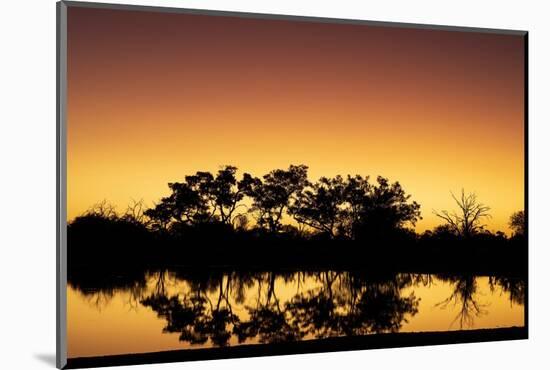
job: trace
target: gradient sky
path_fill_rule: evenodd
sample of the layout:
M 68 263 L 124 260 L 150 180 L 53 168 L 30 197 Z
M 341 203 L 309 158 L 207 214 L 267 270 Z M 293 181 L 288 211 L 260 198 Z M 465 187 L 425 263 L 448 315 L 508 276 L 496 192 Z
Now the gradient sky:
M 293 163 L 310 166 L 310 179 L 341 174 L 381 175 L 400 182 L 420 205 L 424 219 L 417 224 L 418 232 L 440 223 L 431 210 L 453 209 L 450 192 L 473 191 L 491 210 L 493 218 L 487 222 L 490 230 L 506 230 L 510 213 L 524 208 L 524 40 L 522 36 L 271 20 L 68 7 L 68 216 L 70 220 L 104 198 L 123 210 L 132 199 L 142 199 L 149 205 L 168 194 L 167 182 L 182 181 L 184 176 L 199 170 L 217 171 L 220 165 L 232 164 L 257 176 Z

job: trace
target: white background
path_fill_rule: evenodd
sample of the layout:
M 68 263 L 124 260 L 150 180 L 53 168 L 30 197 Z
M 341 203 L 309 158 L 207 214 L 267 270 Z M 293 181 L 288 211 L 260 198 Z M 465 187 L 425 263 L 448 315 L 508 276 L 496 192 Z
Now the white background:
M 0 207 L 0 368 L 19 368 L 30 369 L 53 368 L 55 349 L 55 63 L 55 0 L 11 0 L 2 2 L 0 28 L 1 47 L 0 62 Z M 549 368 L 547 353 L 550 349 L 549 292 L 550 246 L 547 227 L 549 203 L 548 146 L 550 96 L 548 90 L 550 65 L 549 50 L 549 14 L 544 1 L 440 1 L 378 1 L 374 2 L 341 0 L 328 2 L 295 0 L 248 1 L 244 0 L 162 1 L 131 1 L 126 3 L 224 10 L 451 25 L 530 30 L 529 41 L 530 182 L 529 186 L 530 202 L 530 339 L 525 341 L 377 350 L 187 363 L 140 366 L 132 369 L 213 369 L 222 366 L 229 369 L 266 369 L 299 368 L 339 369 L 360 367 L 385 368 L 406 367 L 412 369 L 463 369 L 467 367 L 492 369 Z

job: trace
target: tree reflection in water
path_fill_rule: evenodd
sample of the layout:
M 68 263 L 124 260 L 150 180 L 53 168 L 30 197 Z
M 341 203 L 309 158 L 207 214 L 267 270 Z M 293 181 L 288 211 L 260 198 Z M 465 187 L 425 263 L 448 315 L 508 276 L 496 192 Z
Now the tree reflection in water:
M 408 319 L 417 314 L 420 300 L 410 288 L 419 287 L 429 287 L 437 280 L 452 284 L 452 295 L 436 305 L 445 309 L 448 305 L 459 306 L 459 312 L 452 324 L 458 321 L 460 328 L 472 326 L 475 318 L 485 313 L 478 297 L 477 277 L 473 276 L 430 275 L 424 274 L 391 274 L 384 276 L 355 271 L 225 272 L 170 272 L 162 270 L 140 275 L 131 275 L 126 278 L 92 280 L 89 276 L 73 275 L 70 284 L 98 305 L 107 303 L 118 291 L 125 290 L 130 298 L 151 309 L 166 322 L 162 332 L 179 334 L 179 340 L 192 345 L 203 345 L 209 342 L 215 346 L 227 346 L 233 337 L 234 344 L 248 342 L 271 343 L 286 342 L 306 339 L 399 332 Z M 509 295 L 511 302 L 520 304 L 524 303 L 525 285 L 523 280 L 500 277 L 490 277 L 489 282 L 491 290 L 499 289 Z M 296 288 L 295 294 L 288 291 L 293 284 Z M 285 297 L 279 298 L 281 291 Z
M 400 292 L 412 282 L 409 274 L 374 279 L 358 273 L 325 271 L 317 273 L 277 273 L 273 272 L 245 275 L 234 273 L 230 275 L 213 278 L 208 284 L 203 285 L 192 282 L 192 293 L 168 297 L 160 294 L 154 294 L 142 300 L 142 304 L 151 308 L 167 321 L 166 332 L 179 332 L 180 340 L 195 344 L 203 344 L 209 339 L 217 346 L 227 345 L 233 333 L 240 344 L 254 338 L 261 343 L 274 343 L 300 340 L 307 336 L 318 338 L 348 335 L 360 335 L 385 332 L 397 332 L 406 320 L 406 315 L 414 316 L 417 312 L 419 299 L 412 293 L 404 298 Z M 281 302 L 276 293 L 276 282 L 279 277 L 286 283 L 300 283 L 304 278 L 303 274 L 307 275 L 321 285 L 316 288 L 301 291 L 298 287 L 298 293 L 286 302 Z M 233 312 L 229 293 L 236 287 L 236 302 L 244 302 L 244 289 L 251 286 L 257 286 L 254 304 L 245 306 L 248 318 L 241 318 Z M 211 301 L 207 293 L 212 293 L 214 285 L 218 287 L 217 300 Z
M 440 275 L 439 278 L 452 284 L 453 288 L 451 295 L 443 301 L 438 303 L 436 306 L 446 309 L 449 304 L 452 304 L 459 307 L 459 311 L 450 326 L 451 326 L 458 321 L 460 329 L 473 326 L 475 317 L 481 316 L 487 312 L 484 310 L 485 304 L 479 303 L 477 295 L 477 282 L 475 276 L 450 276 Z
M 317 338 L 346 335 L 359 335 L 384 332 L 396 332 L 406 320 L 405 314 L 413 316 L 417 313 L 418 300 L 412 292 L 409 297 L 401 297 L 401 290 L 407 286 L 400 275 L 386 279 L 374 279 L 354 273 L 340 273 L 326 272 L 322 277 L 323 284 L 321 289 L 317 291 L 311 290 L 295 296 L 286 306 L 292 318 L 305 334 L 310 334 Z
M 147 292 L 147 276 L 142 270 L 108 271 L 80 269 L 68 270 L 68 285 L 74 289 L 82 293 L 85 298 L 88 302 L 99 310 L 106 306 L 117 294 L 123 293 L 127 293 L 126 303 L 132 310 L 138 307 L 142 298 Z
M 502 293 L 506 293 L 509 294 L 510 303 L 513 304 L 524 305 L 525 301 L 526 292 L 525 291 L 525 283 L 523 279 L 506 277 L 489 277 L 489 283 L 492 291 L 494 291 L 498 288 L 500 288 Z

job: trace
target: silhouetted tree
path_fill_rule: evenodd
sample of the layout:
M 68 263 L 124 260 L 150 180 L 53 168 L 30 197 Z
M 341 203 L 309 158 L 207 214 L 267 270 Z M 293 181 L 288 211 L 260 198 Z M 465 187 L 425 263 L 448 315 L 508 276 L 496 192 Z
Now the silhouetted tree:
M 169 183 L 168 186 L 172 190 L 172 194 L 168 198 L 163 198 L 161 202 L 166 203 L 167 207 L 171 210 L 172 216 L 177 222 L 189 225 L 205 222 L 211 219 L 214 214 L 213 210 L 210 210 L 206 201 L 206 197 L 201 194 L 200 189 L 205 178 L 201 175 L 202 179 L 198 179 L 195 175 L 191 180 L 191 184 L 187 183 Z
M 162 198 L 160 202 L 152 208 L 145 211 L 144 215 L 150 219 L 152 228 L 158 230 L 166 230 L 173 224 L 192 226 L 217 221 L 232 226 L 233 215 L 246 193 L 250 191 L 254 179 L 248 174 L 244 174 L 241 180 L 237 182 L 236 175 L 237 168 L 233 166 L 223 166 L 214 177 L 210 172 L 198 171 L 193 175 L 185 176 L 185 181 L 181 183 L 177 182 L 168 184 L 172 193 L 167 197 Z
M 515 212 L 511 215 L 509 223 L 510 228 L 512 229 L 515 236 L 524 236 L 525 234 L 525 215 L 523 210 Z
M 344 194 L 345 202 L 345 207 L 342 213 L 343 222 L 338 227 L 338 234 L 347 236 L 349 238 L 354 238 L 354 227 L 359 224 L 360 217 L 364 201 L 371 191 L 372 186 L 369 182 L 369 176 L 363 177 L 359 175 L 352 176 L 348 175 L 345 184 Z
M 202 171 L 198 171 L 193 175 L 185 176 L 185 181 L 184 186 L 180 188 L 182 192 L 182 206 L 189 206 L 191 211 L 194 212 L 191 217 L 188 217 L 187 222 L 191 221 L 191 223 L 201 222 L 207 222 L 212 220 L 217 210 L 216 196 L 214 193 L 214 177 L 210 172 Z M 187 199 L 190 203 L 184 203 Z
M 253 181 L 251 176 L 247 174 L 244 174 L 243 179 L 237 182 L 236 175 L 237 168 L 233 166 L 225 166 L 219 170 L 216 176 L 212 181 L 211 185 L 207 187 L 206 191 L 208 191 L 213 200 L 214 208 L 218 210 L 220 215 L 220 219 L 223 223 L 230 224 L 232 223 L 232 217 L 234 212 L 238 206 L 238 202 L 242 200 L 246 192 L 250 190 L 251 185 Z
M 484 218 L 490 218 L 490 214 L 488 212 L 490 208 L 477 201 L 477 196 L 473 193 L 466 195 L 463 188 L 460 199 L 458 199 L 452 192 L 451 194 L 459 208 L 459 213 L 444 210 L 440 212 L 434 211 L 435 215 L 443 219 L 454 231 L 458 235 L 465 238 L 468 238 L 484 229 L 485 225 L 481 223 Z
M 404 190 L 398 182 L 390 183 L 385 177 L 377 176 L 377 185 L 370 185 L 367 194 L 358 200 L 360 201 L 357 208 L 357 219 L 353 226 L 353 233 L 356 239 L 372 238 L 377 239 L 388 237 L 402 229 L 408 224 L 415 225 L 420 216 L 420 205 L 414 201 L 409 201 L 411 196 L 406 194 Z
M 207 205 L 211 216 L 218 214 L 221 222 L 227 224 L 231 224 L 232 220 L 232 215 L 238 206 L 238 202 L 242 200 L 245 194 L 250 191 L 254 179 L 248 174 L 244 174 L 242 180 L 237 181 L 236 177 L 237 167 L 226 165 L 219 170 L 215 177 L 208 172 L 198 172 L 192 176 L 186 176 L 186 181 L 192 189 L 198 193 L 203 203 Z
M 290 165 L 288 170 L 277 169 L 263 176 L 263 180 L 256 178 L 252 178 L 247 181 L 247 194 L 252 198 L 253 202 L 250 211 L 256 215 L 256 219 L 259 226 L 268 230 L 272 233 L 277 233 L 282 226 L 281 221 L 285 211 L 292 203 L 296 194 L 302 190 L 308 183 L 307 176 L 307 171 L 308 167 L 304 165 Z
M 420 216 L 419 205 L 415 202 L 409 202 L 410 195 L 406 195 L 400 184 L 396 182 L 392 184 L 382 177 L 377 177 L 377 185 L 371 185 L 366 177 L 357 176 L 353 177 L 349 176 L 346 181 L 340 176 L 331 179 L 323 177 L 316 183 L 311 185 L 298 194 L 295 202 L 290 208 L 290 212 L 298 222 L 303 223 L 333 238 L 337 235 L 359 238 L 378 238 L 395 234 L 398 230 L 402 230 L 407 223 L 414 225 Z
M 149 218 L 150 222 L 149 223 L 152 229 L 156 231 L 167 231 L 169 225 L 172 219 L 172 209 L 168 198 L 162 198 L 164 199 L 153 207 L 144 211 L 144 215 Z
M 290 213 L 297 221 L 321 232 L 328 234 L 331 238 L 335 237 L 337 230 L 343 227 L 344 216 L 346 212 L 344 205 L 346 201 L 345 194 L 346 184 L 341 176 L 337 176 L 333 178 L 322 177 L 319 181 L 297 194 L 295 203 L 290 207 Z

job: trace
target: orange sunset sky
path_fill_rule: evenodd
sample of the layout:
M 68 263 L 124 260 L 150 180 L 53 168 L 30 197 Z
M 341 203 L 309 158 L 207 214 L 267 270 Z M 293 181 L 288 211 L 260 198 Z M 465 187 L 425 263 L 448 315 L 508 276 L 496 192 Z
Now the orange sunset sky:
M 440 223 L 431 210 L 454 209 L 450 192 L 475 191 L 482 202 L 491 207 L 493 218 L 487 221 L 488 229 L 508 231 L 509 214 L 524 208 L 524 36 L 278 20 L 264 20 L 227 17 L 68 7 L 68 117 L 67 122 L 68 220 L 105 198 L 123 211 L 132 199 L 142 199 L 149 205 L 168 194 L 167 182 L 182 181 L 184 176 L 199 170 L 217 171 L 220 165 L 231 164 L 256 176 L 293 164 L 308 164 L 310 180 L 340 174 L 382 175 L 400 183 L 421 206 L 423 219 L 416 225 L 419 232 Z

